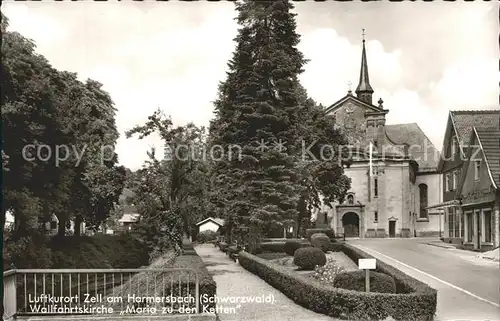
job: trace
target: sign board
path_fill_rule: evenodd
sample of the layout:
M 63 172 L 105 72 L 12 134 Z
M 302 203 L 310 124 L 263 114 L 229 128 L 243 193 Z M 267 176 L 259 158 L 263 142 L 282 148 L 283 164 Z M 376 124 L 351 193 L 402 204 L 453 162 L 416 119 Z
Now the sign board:
M 358 265 L 359 269 L 366 269 L 364 270 L 376 269 L 376 259 L 359 259 L 358 261 Z

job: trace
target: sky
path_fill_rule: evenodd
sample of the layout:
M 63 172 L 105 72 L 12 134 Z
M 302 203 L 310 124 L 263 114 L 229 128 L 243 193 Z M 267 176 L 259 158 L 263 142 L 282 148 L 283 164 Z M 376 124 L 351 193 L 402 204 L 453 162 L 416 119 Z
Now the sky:
M 227 65 L 235 46 L 233 39 L 237 33 L 234 6 L 231 2 L 92 2 L 22 2 L 4 1 L 2 10 L 10 22 L 9 29 L 35 41 L 38 53 L 44 55 L 55 68 L 78 73 L 81 80 L 89 78 L 99 81 L 110 94 L 117 108 L 116 122 L 121 135 L 116 148 L 120 163 L 134 170 L 140 168 L 147 158 L 146 152 L 152 147 L 162 149 L 162 143 L 157 135 L 143 140 L 125 138 L 124 131 L 144 122 L 158 108 L 170 115 L 177 126 L 190 122 L 206 127 L 213 116 L 213 102 L 217 96 L 218 83 L 225 80 Z M 375 103 L 381 97 L 387 110 L 387 124 L 417 122 L 437 149 L 441 149 L 449 110 L 499 109 L 498 24 L 498 4 L 486 2 L 405 2 L 401 3 L 377 2 L 332 2 L 296 2 L 298 33 L 302 36 L 299 48 L 309 60 L 300 79 L 312 98 L 328 107 L 347 94 L 350 81 L 354 90 L 358 82 L 361 56 L 361 30 L 365 28 L 368 65 Z

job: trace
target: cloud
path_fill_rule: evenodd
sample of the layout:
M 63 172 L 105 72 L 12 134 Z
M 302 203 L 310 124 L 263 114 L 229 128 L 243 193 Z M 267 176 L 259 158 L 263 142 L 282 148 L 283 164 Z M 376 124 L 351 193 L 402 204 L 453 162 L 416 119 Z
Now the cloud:
M 466 108 L 470 109 L 498 107 L 498 83 L 500 73 L 498 69 L 498 60 L 486 60 L 474 58 L 468 58 L 450 67 L 445 70 L 442 78 L 436 83 L 431 83 L 430 87 L 433 93 L 433 97 L 438 104 L 447 104 L 452 109 L 462 109 Z
M 52 17 L 30 10 L 29 5 L 24 5 L 8 6 L 4 6 L 3 10 L 2 10 L 9 20 L 9 28 L 20 33 L 26 37 L 36 41 L 41 49 L 46 48 L 57 42 L 63 41 L 69 37 L 69 33 L 57 20 Z
M 306 66 L 304 73 L 301 77 L 301 81 L 313 98 L 325 105 L 330 105 L 345 95 L 348 89 L 348 82 L 352 83 L 352 91 L 356 88 L 359 78 L 362 48 L 361 43 L 351 44 L 347 38 L 339 36 L 335 30 L 323 28 L 304 34 L 299 48 L 310 61 Z M 398 87 L 402 74 L 402 67 L 400 61 L 401 51 L 387 52 L 378 40 L 366 41 L 370 80 L 375 89 L 382 88 L 392 89 Z

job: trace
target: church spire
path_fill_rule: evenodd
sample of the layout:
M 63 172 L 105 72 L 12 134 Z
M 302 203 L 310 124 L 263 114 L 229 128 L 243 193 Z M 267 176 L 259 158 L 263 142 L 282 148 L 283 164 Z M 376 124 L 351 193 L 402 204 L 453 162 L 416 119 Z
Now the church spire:
M 363 28 L 362 39 L 362 55 L 360 75 L 359 83 L 356 89 L 356 93 L 358 98 L 363 101 L 367 103 L 372 104 L 372 98 L 373 90 L 369 82 L 368 66 L 367 62 L 365 45 L 364 30 Z

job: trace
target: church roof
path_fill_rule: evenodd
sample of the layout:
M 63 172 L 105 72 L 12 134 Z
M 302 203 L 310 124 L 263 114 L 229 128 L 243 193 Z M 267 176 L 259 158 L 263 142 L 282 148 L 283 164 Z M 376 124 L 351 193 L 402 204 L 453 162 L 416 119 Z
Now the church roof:
M 366 102 L 351 94 L 348 94 L 338 100 L 331 105 L 325 108 L 325 113 L 328 114 L 335 111 L 338 108 L 342 106 L 348 101 L 352 101 L 358 105 L 365 107 L 369 110 L 373 112 L 386 112 L 388 111 L 378 106 L 373 105 Z
M 491 175 L 494 182 L 497 187 L 500 187 L 500 129 L 483 129 L 475 128 L 480 145 L 482 149 Z
M 462 110 L 460 111 L 450 111 L 450 116 L 457 134 L 460 146 L 463 147 L 468 147 L 473 127 L 480 128 L 500 128 L 500 110 Z
M 411 154 L 411 158 L 417 162 L 419 166 L 419 171 L 433 171 L 437 170 L 438 163 L 441 155 L 419 126 L 415 123 L 408 123 L 406 124 L 394 124 L 385 126 L 387 135 L 391 141 L 392 141 L 396 144 L 401 145 L 405 144 L 409 145 L 409 153 Z

